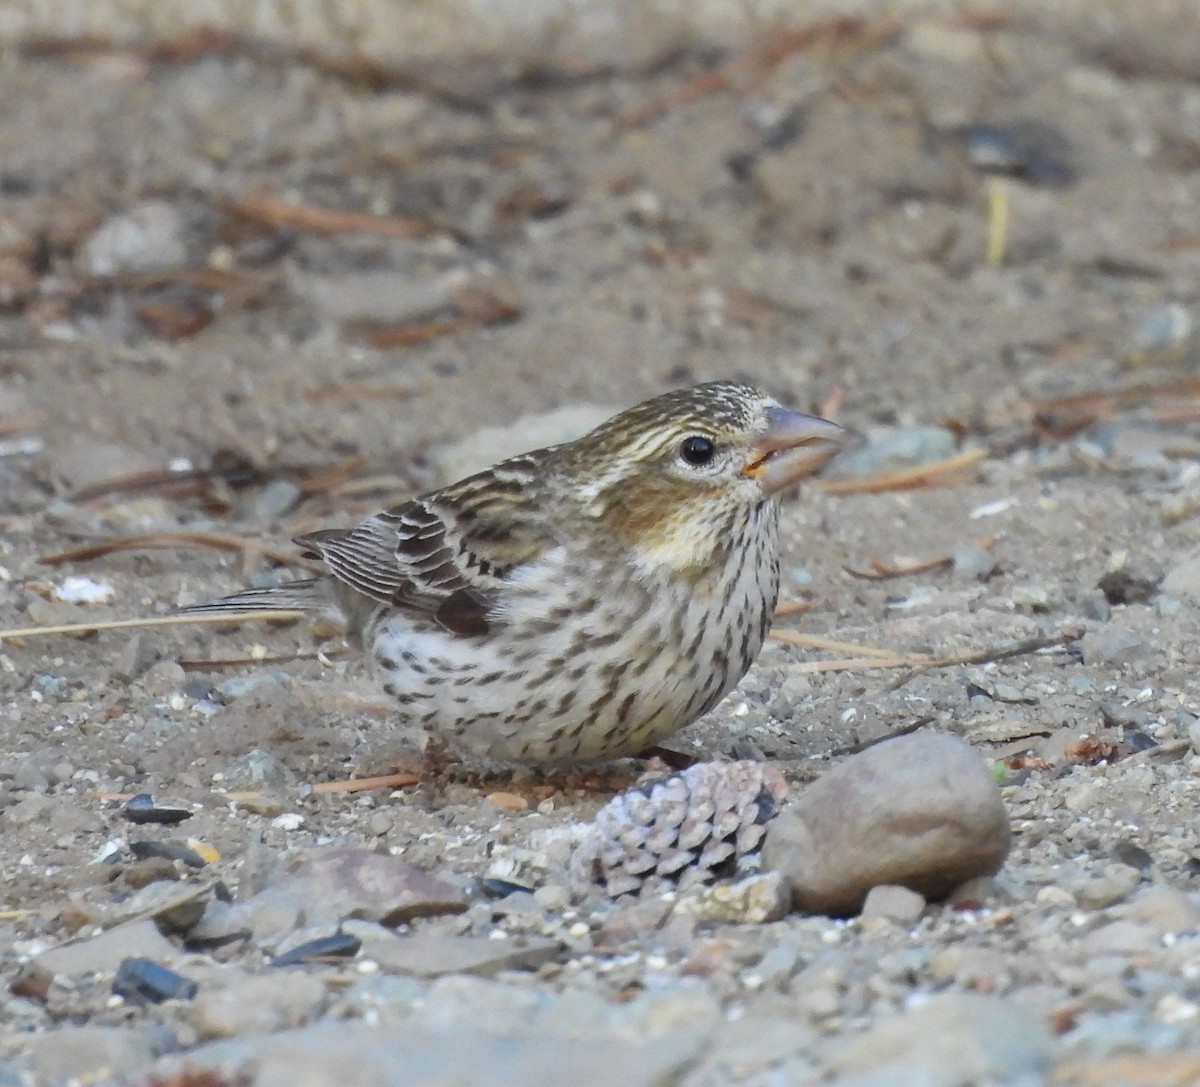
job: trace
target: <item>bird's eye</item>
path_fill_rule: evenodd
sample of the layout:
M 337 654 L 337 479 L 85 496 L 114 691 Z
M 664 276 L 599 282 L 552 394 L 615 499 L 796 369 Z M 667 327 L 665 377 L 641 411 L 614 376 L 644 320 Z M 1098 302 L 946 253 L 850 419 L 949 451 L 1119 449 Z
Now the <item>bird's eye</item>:
M 709 463 L 716 454 L 716 443 L 711 439 L 702 435 L 691 435 L 684 439 L 680 446 L 680 455 L 687 464 L 694 466 L 702 466 Z

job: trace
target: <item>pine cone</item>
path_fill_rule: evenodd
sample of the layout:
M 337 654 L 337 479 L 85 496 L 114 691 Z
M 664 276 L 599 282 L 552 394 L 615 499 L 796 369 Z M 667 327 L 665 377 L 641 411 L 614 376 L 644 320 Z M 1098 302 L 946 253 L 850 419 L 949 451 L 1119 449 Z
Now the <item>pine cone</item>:
M 572 854 L 569 871 L 574 887 L 583 894 L 601 887 L 612 899 L 627 895 L 649 895 L 733 877 L 748 858 L 758 852 L 768 823 L 788 789 L 780 772 L 759 762 L 742 761 L 733 763 L 703 762 L 672 776 L 640 784 L 613 799 L 597 815 Z

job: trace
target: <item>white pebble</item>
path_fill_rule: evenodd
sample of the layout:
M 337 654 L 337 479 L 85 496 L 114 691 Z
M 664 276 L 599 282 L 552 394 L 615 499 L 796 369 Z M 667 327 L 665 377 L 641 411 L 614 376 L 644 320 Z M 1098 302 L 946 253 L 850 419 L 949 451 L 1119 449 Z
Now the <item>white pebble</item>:
M 69 576 L 53 590 L 55 598 L 61 602 L 77 604 L 102 604 L 111 601 L 115 596 L 115 591 L 109 583 L 82 576 Z
M 271 825 L 275 828 L 287 831 L 294 831 L 302 827 L 305 821 L 303 815 L 293 812 L 291 813 L 284 813 L 273 819 Z

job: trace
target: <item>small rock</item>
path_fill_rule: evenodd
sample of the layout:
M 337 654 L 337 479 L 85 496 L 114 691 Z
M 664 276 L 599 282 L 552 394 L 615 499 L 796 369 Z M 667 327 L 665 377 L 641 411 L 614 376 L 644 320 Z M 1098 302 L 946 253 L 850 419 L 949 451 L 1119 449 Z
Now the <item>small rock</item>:
M 221 919 L 221 932 L 232 933 L 249 930 L 259 942 L 282 939 L 302 924 L 308 927 L 333 926 L 351 916 L 392 927 L 418 918 L 463 912 L 468 906 L 466 891 L 416 867 L 401 858 L 360 849 L 336 848 L 312 855 L 292 871 L 251 898 L 234 905 Z M 220 937 L 203 922 L 194 937 L 204 939 Z
M 161 1003 L 169 999 L 191 1000 L 199 990 L 197 983 L 148 959 L 132 958 L 122 961 L 112 984 L 113 993 L 135 1003 Z
M 35 958 L 32 965 L 36 973 L 47 978 L 61 977 L 73 980 L 94 973 L 115 973 L 124 960 L 130 958 L 148 958 L 160 963 L 173 965 L 180 959 L 180 952 L 161 933 L 153 920 L 144 919 L 116 926 L 96 936 L 60 946 L 44 952 Z
M 172 205 L 164 201 L 149 201 L 105 221 L 81 246 L 79 258 L 86 271 L 95 276 L 156 271 L 180 266 L 186 263 L 188 255 L 182 218 Z
M 1003 893 L 995 878 L 987 875 L 968 880 L 953 890 L 947 897 L 947 904 L 958 910 L 975 910 L 1002 898 Z
M 953 983 L 965 987 L 970 987 L 990 983 L 994 984 L 1005 977 L 1011 970 L 1012 966 L 1009 955 L 992 948 L 955 945 L 936 952 L 929 960 L 929 972 L 937 983 Z
M 54 599 L 66 603 L 85 605 L 97 605 L 111 602 L 115 597 L 115 590 L 110 583 L 83 576 L 71 576 L 66 578 L 52 590 Z
M 1161 947 L 1161 936 L 1152 925 L 1130 920 L 1117 920 L 1101 926 L 1087 933 L 1082 939 L 1090 956 L 1111 955 L 1143 955 Z
M 1070 148 L 1065 136 L 1059 130 L 1039 119 L 1020 119 L 1002 124 L 977 123 L 967 126 L 961 133 L 964 152 L 971 165 L 981 172 L 1016 177 L 1033 185 L 1062 186 L 1074 180 L 1076 172 L 1071 162 Z
M 223 774 L 222 785 L 233 791 L 255 791 L 286 786 L 292 782 L 293 774 L 279 758 L 256 747 L 226 767 Z
M 759 924 L 780 919 L 788 913 L 791 903 L 791 890 L 784 877 L 779 872 L 767 872 L 748 876 L 735 882 L 723 882 L 710 886 L 694 888 L 682 895 L 675 907 L 675 912 L 694 914 L 701 921 L 742 924 Z
M 207 989 L 199 994 L 191 1005 L 190 1018 L 191 1024 L 203 1038 L 226 1038 L 244 1034 L 266 1033 L 299 1026 L 309 1020 L 319 1009 L 325 998 L 325 986 L 318 977 L 296 972 L 247 977 L 221 989 Z
M 3 818 L 5 825 L 11 828 L 23 828 L 46 822 L 50 814 L 58 805 L 56 800 L 40 794 L 36 794 L 24 798 L 4 811 Z
M 1200 600 L 1200 554 L 1190 558 L 1170 571 L 1161 582 L 1161 590 L 1167 595 L 1192 601 Z
M 1122 665 L 1147 659 L 1152 651 L 1142 638 L 1126 628 L 1114 625 L 1108 625 L 1100 630 L 1088 632 L 1080 639 L 1079 644 L 1085 664 L 1099 664 Z
M 996 873 L 1007 855 L 1010 841 L 1008 817 L 991 769 L 975 750 L 955 736 L 925 733 L 891 739 L 844 761 L 807 788 L 768 825 L 763 855 L 763 867 L 783 872 L 791 882 L 796 908 L 847 916 L 858 911 L 871 888 L 888 883 L 907 887 L 931 899 L 939 899 L 968 879 Z
M 301 497 L 303 493 L 300 487 L 290 480 L 280 479 L 271 482 L 258 493 L 250 503 L 246 512 L 247 519 L 262 524 L 273 523 L 294 507 Z
M 995 573 L 998 567 L 997 561 L 991 553 L 979 546 L 962 546 L 952 552 L 952 568 L 955 574 L 968 580 L 985 581 Z
M 38 1083 L 51 1084 L 139 1082 L 148 1070 L 155 1053 L 148 1031 L 130 1027 L 84 1026 L 65 1026 L 58 1029 L 25 1035 L 22 1044 L 29 1054 L 32 1069 Z
M 1122 908 L 1122 916 L 1129 920 L 1150 925 L 1160 934 L 1192 932 L 1200 927 L 1200 907 L 1190 895 L 1183 891 L 1165 884 L 1155 884 L 1143 889 Z
M 1108 864 L 1102 874 L 1088 874 L 1079 879 L 1066 881 L 1065 886 L 1072 894 L 1079 906 L 1085 909 L 1096 910 L 1108 907 L 1126 899 L 1141 883 L 1141 873 L 1135 868 L 1122 864 Z
M 385 971 L 420 978 L 433 978 L 451 974 L 466 974 L 482 977 L 492 977 L 504 970 L 532 970 L 557 958 L 561 952 L 561 945 L 555 940 L 515 937 L 499 940 L 437 935 L 414 936 L 376 944 L 367 944 L 363 949 L 364 958 L 372 959 Z
M 451 280 L 413 277 L 390 271 L 374 271 L 330 277 L 308 279 L 296 283 L 297 293 L 307 298 L 319 312 L 328 318 L 342 322 L 393 325 L 429 319 L 451 308 L 454 302 Z
M 155 919 L 161 928 L 173 932 L 186 932 L 200 920 L 212 895 L 211 885 L 201 883 L 193 884 L 181 884 L 177 882 L 160 881 L 148 884 L 123 901 L 108 908 L 104 914 L 109 922 L 125 922 L 147 917 Z
M 1039 1015 L 1014 1001 L 966 993 L 942 993 L 909 1011 L 878 1023 L 863 1035 L 835 1043 L 828 1066 L 835 1074 L 864 1077 L 863 1083 L 919 1084 L 940 1087 L 986 1082 L 1011 1083 L 1026 1077 L 1032 1083 L 1048 1068 L 1051 1052 L 1051 1038 Z M 890 1076 L 868 1078 L 865 1074 L 888 1069 Z
M 395 818 L 391 812 L 383 810 L 372 812 L 367 821 L 367 828 L 370 834 L 379 837 L 384 837 L 392 830 L 395 824 Z
M 142 631 L 131 636 L 117 656 L 112 668 L 114 677 L 124 683 L 129 683 L 141 676 L 155 661 L 157 651 L 151 641 L 145 637 Z
M 891 885 L 878 885 L 871 889 L 864 900 L 861 915 L 865 917 L 881 917 L 903 924 L 910 924 L 918 920 L 925 908 L 926 902 L 923 896 L 903 886 Z
M 824 472 L 829 478 L 844 479 L 870 478 L 874 476 L 936 462 L 954 455 L 957 443 L 954 434 L 947 429 L 936 427 L 906 427 L 874 430 L 863 448 L 843 452 Z

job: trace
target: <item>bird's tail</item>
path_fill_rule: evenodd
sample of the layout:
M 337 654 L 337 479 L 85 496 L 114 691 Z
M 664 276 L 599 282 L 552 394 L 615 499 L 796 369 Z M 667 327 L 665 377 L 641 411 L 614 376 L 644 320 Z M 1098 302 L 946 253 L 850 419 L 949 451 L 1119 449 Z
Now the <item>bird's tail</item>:
M 193 605 L 180 609 L 180 614 L 215 613 L 239 614 L 257 611 L 315 610 L 329 607 L 334 603 L 323 578 L 313 578 L 260 589 L 247 589 L 222 598 Z

